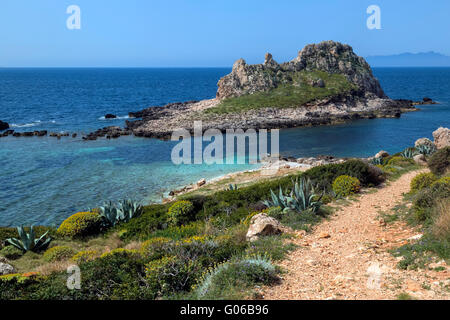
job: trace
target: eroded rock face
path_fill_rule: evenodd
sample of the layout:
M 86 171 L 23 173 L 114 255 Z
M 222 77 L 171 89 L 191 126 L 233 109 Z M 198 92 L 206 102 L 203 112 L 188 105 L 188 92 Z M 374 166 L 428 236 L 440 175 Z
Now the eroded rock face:
M 317 70 L 345 75 L 348 80 L 357 85 L 361 92 L 382 98 L 386 97 L 377 79 L 373 76 L 371 68 L 363 58 L 356 55 L 351 47 L 334 41 L 328 41 L 317 44 L 312 44 L 307 46 L 299 52 L 298 56 L 291 61 L 279 65 L 268 52 L 266 55 L 264 64 L 247 65 L 244 59 L 240 59 L 235 62 L 231 73 L 219 80 L 218 85 L 217 98 L 221 99 L 240 96 L 244 94 L 251 94 L 256 92 L 267 91 L 276 87 L 280 84 L 291 81 L 292 72 L 296 72 L 304 70 L 309 71 Z M 325 84 L 320 81 L 316 85 L 321 87 Z
M 441 149 L 450 146 L 450 130 L 449 128 L 445 128 L 441 127 L 440 128 L 433 132 L 434 142 L 434 143 L 438 149 Z
M 252 217 L 248 231 L 246 237 L 248 241 L 256 241 L 260 236 L 264 236 L 280 234 L 284 232 L 285 228 L 275 219 L 263 213 L 261 213 Z

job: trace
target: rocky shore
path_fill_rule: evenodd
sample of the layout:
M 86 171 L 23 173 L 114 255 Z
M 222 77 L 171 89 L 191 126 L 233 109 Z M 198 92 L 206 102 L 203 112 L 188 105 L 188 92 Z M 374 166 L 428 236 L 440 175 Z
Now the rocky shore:
M 193 132 L 194 121 L 202 121 L 202 130 L 218 129 L 224 132 L 228 129 L 276 129 L 334 124 L 356 119 L 399 118 L 403 112 L 416 111 L 418 105 L 437 103 L 427 96 L 420 101 L 400 99 L 394 100 L 387 97 L 366 61 L 355 54 L 350 46 L 332 41 L 327 41 L 317 44 L 309 45 L 299 52 L 297 57 L 291 61 L 278 64 L 268 52 L 263 64 L 249 65 L 242 59 L 237 60 L 233 66 L 232 72 L 219 80 L 216 98 L 207 100 L 172 103 L 162 106 L 153 106 L 142 110 L 129 113 L 130 118 L 138 119 L 125 121 L 125 128 L 114 126 L 105 127 L 89 134 L 80 136 L 84 140 L 95 140 L 99 138 L 115 139 L 121 136 L 133 135 L 143 137 L 169 139 L 175 129 L 185 129 Z M 18 137 L 46 136 L 48 131 L 18 132 L 10 131 L 7 123 L 0 121 L 0 130 L 6 130 L 0 137 L 11 135 Z M 76 137 L 78 133 L 50 133 L 50 136 L 59 138 L 66 136 Z M 113 119 L 118 116 L 106 113 L 105 119 Z

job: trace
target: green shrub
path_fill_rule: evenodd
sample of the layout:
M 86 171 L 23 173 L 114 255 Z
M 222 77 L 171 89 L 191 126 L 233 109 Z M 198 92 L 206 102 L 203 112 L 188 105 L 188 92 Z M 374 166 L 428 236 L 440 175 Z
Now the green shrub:
M 411 190 L 413 193 L 421 190 L 430 186 L 436 181 L 437 181 L 437 177 L 432 173 L 421 173 L 412 179 L 410 186 Z
M 198 261 L 194 260 L 182 260 L 173 256 L 171 257 L 164 257 L 160 259 L 149 262 L 145 267 L 145 271 L 147 283 L 151 284 L 153 286 L 153 290 L 162 296 L 185 291 L 189 291 L 200 277 L 202 273 L 202 267 Z
M 157 237 L 146 241 L 143 243 L 140 249 L 140 252 L 142 256 L 148 258 L 149 260 L 153 260 L 162 258 L 166 253 L 168 249 L 168 246 L 171 245 L 171 239 L 163 237 Z
M 13 260 L 20 258 L 23 254 L 23 251 L 11 245 L 5 247 L 1 250 L 0 251 L 0 255 L 3 256 L 8 259 Z
M 205 275 L 195 288 L 196 298 L 203 299 L 210 299 L 214 300 L 221 299 L 231 299 L 242 298 L 245 294 L 245 290 L 250 288 L 257 284 L 263 284 L 267 285 L 277 281 L 277 272 L 275 267 L 267 257 L 253 257 L 237 259 L 221 264 Z
M 101 224 L 102 220 L 100 216 L 97 212 L 80 212 L 71 216 L 64 221 L 57 230 L 58 234 L 64 237 L 68 237 L 75 238 L 84 237 L 94 235 L 100 233 Z
M 145 206 L 143 209 L 143 213 L 138 217 L 120 225 L 115 228 L 111 229 L 110 232 L 126 230 L 125 234 L 122 231 L 121 239 L 124 240 L 136 239 L 137 240 L 146 240 L 150 237 L 154 236 L 153 234 L 156 230 L 164 228 L 167 224 L 167 211 L 171 204 L 152 204 L 154 205 Z
M 68 259 L 74 256 L 75 252 L 76 251 L 72 248 L 68 246 L 56 246 L 54 247 L 49 249 L 44 253 L 43 257 L 45 261 L 50 262 L 60 261 Z
M 431 171 L 436 175 L 442 175 L 446 173 L 450 168 L 450 147 L 446 147 L 441 149 L 434 153 L 432 157 L 428 160 L 428 165 Z
M 342 197 L 346 197 L 350 195 L 352 195 L 359 192 L 360 188 L 360 182 L 357 178 L 346 175 L 342 175 L 335 179 L 333 183 L 333 190 L 337 196 Z
M 168 222 L 172 225 L 180 225 L 185 223 L 189 221 L 193 212 L 194 208 L 193 204 L 189 201 L 183 200 L 181 200 L 176 202 L 169 208 L 168 213 Z
M 423 189 L 416 194 L 414 198 L 413 203 L 414 216 L 417 221 L 422 222 L 430 221 L 432 214 L 433 208 L 436 202 L 441 199 L 445 199 L 450 197 L 450 183 L 447 183 L 446 180 L 440 180 L 433 183 L 430 187 Z
M 115 250 L 105 255 L 101 258 L 86 262 L 80 265 L 82 278 L 81 290 L 73 290 L 79 291 L 83 299 L 88 300 L 125 300 L 156 299 L 156 293 L 153 289 L 153 284 L 145 281 L 145 265 L 138 255 L 131 250 Z
M 400 156 L 394 156 L 388 161 L 387 165 L 392 166 L 407 167 L 415 164 L 414 160 L 412 159 Z
M 369 187 L 376 186 L 383 182 L 385 178 L 381 169 L 360 160 L 350 160 L 340 164 L 330 164 L 328 165 L 315 167 L 305 172 L 304 174 L 317 184 L 317 190 L 324 190 L 328 192 L 332 190 L 332 182 L 338 177 L 342 175 L 346 175 L 354 177 L 358 179 L 363 187 Z
M 268 236 L 264 237 L 260 237 L 258 240 L 251 242 L 246 250 L 246 254 L 249 256 L 254 256 L 260 254 L 264 254 L 270 259 L 275 261 L 284 259 L 288 253 L 295 249 L 296 245 L 289 243 L 285 243 L 283 237 L 277 236 Z

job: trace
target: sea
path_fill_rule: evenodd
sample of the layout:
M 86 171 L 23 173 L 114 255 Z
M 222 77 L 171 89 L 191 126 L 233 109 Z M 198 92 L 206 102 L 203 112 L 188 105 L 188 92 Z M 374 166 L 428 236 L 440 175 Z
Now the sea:
M 0 226 L 39 225 L 55 226 L 72 214 L 98 206 L 109 200 L 134 199 L 143 203 L 158 202 L 172 190 L 204 178 L 208 180 L 238 171 L 254 169 L 258 164 L 245 163 L 225 164 L 173 164 L 170 153 L 177 142 L 127 136 L 109 140 L 83 141 L 81 135 L 106 126 L 124 126 L 130 112 L 174 102 L 208 99 L 215 96 L 218 80 L 230 72 L 230 68 L 54 68 L 0 68 L 0 120 L 8 122 L 15 131 L 47 130 L 51 132 L 79 133 L 77 138 L 65 137 L 58 139 L 51 137 L 0 137 Z M 432 132 L 441 126 L 450 128 L 450 68 L 374 68 L 374 73 L 389 97 L 418 100 L 428 96 L 440 104 L 420 106 L 420 111 L 403 114 L 399 119 L 356 120 L 344 124 L 280 130 L 280 153 L 287 156 L 302 157 L 329 155 L 347 157 L 369 157 L 382 149 L 391 152 L 397 152 L 414 144 L 415 140 L 422 137 L 432 138 Z M 104 119 L 107 113 L 116 114 L 118 119 Z

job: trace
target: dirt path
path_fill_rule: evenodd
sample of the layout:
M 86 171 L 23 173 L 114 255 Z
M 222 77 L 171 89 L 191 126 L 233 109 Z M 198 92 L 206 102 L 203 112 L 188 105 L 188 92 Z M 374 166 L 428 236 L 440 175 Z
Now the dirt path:
M 448 288 L 450 276 L 449 268 L 441 272 L 429 270 L 406 271 L 396 268 L 398 260 L 386 250 L 401 245 L 413 236 L 417 236 L 419 232 L 407 226 L 402 222 L 386 225 L 378 219 L 380 211 L 388 212 L 403 200 L 403 194 L 409 191 L 410 180 L 421 171 L 406 173 L 398 180 L 374 192 L 361 195 L 357 201 L 339 210 L 328 220 L 317 226 L 314 232 L 294 241 L 300 247 L 279 264 L 288 272 L 282 276 L 281 285 L 262 289 L 263 298 L 272 300 L 285 299 L 396 299 L 400 293 L 407 293 L 418 299 L 448 299 Z

